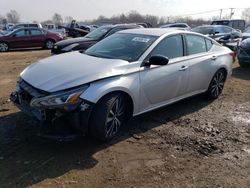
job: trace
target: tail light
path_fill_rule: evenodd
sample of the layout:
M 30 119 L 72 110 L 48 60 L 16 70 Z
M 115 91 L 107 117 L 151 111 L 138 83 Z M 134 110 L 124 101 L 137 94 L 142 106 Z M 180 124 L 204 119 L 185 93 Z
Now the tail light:
M 236 51 L 235 53 L 234 51 L 229 54 L 232 56 L 233 62 L 235 62 L 236 56 Z

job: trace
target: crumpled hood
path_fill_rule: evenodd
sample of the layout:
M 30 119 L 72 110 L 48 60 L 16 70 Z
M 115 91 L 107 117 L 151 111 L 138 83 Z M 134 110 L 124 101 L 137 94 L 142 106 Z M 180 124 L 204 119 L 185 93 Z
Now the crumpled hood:
M 60 46 L 65 46 L 76 43 L 80 43 L 89 42 L 93 41 L 93 39 L 90 39 L 82 37 L 77 37 L 79 38 L 74 38 L 61 41 L 56 43 L 55 45 Z
M 79 52 L 72 52 L 64 54 L 50 57 L 39 61 L 27 67 L 21 74 L 21 78 L 34 87 L 48 92 L 53 92 L 62 90 L 77 86 L 97 80 L 113 76 L 120 75 L 124 74 L 130 63 L 124 60 L 99 58 L 86 55 Z

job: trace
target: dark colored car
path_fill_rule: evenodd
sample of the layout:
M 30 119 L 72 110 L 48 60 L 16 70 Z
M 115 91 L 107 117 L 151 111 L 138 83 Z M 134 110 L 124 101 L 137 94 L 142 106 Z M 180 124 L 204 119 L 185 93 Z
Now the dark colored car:
M 235 29 L 238 29 L 242 31 L 245 29 L 246 24 L 245 20 L 241 19 L 225 19 L 223 20 L 217 20 L 212 22 L 211 25 L 223 25 L 231 27 Z
M 159 28 L 182 28 L 188 30 L 192 29 L 191 28 L 188 24 L 184 23 L 174 23 L 172 24 L 163 25 Z
M 54 43 L 64 39 L 63 38 L 61 34 L 48 31 L 43 29 L 37 28 L 21 28 L 16 30 L 15 30 L 3 36 L 0 36 L 0 52 L 8 51 L 9 49 L 18 48 L 25 48 L 40 47 L 44 47 L 48 49 L 51 49 L 54 45 Z
M 248 38 L 250 38 L 250 27 L 247 27 L 242 34 L 242 40 L 244 40 Z
M 203 26 L 199 26 L 192 29 L 193 32 L 195 32 L 203 34 L 209 36 L 209 37 L 214 39 L 218 41 L 219 40 L 223 37 L 224 40 L 231 39 L 241 38 L 242 35 L 241 32 L 238 31 L 230 27 L 222 25 L 207 25 Z
M 239 46 L 238 48 L 237 55 L 239 62 L 240 66 L 243 67 L 248 65 L 249 67 L 250 65 L 250 38 L 243 40 Z
M 98 42 L 99 41 L 119 31 L 128 29 L 141 28 L 141 26 L 132 24 L 122 24 L 120 25 L 110 25 L 102 26 L 89 33 L 84 37 L 81 37 L 73 39 L 69 39 L 65 40 L 55 43 L 55 44 L 51 51 L 52 54 L 59 54 L 67 52 L 81 50 L 85 50 L 87 49 Z

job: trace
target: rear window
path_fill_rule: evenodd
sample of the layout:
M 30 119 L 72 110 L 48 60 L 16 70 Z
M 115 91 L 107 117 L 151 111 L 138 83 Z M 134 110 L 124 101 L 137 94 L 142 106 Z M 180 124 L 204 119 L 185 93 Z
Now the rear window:
M 229 21 L 213 21 L 211 25 L 229 25 Z

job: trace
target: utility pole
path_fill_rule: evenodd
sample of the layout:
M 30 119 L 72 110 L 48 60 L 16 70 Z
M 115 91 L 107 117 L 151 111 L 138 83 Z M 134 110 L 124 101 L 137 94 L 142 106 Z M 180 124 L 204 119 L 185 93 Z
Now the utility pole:
M 222 13 L 223 9 L 220 9 L 220 20 L 222 17 Z
M 234 14 L 234 8 L 230 8 L 231 12 L 230 15 L 230 19 L 232 19 L 232 17 Z

